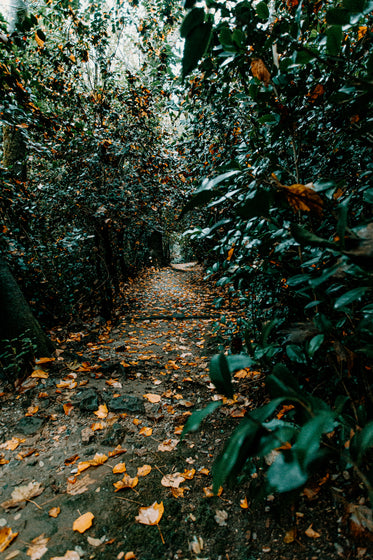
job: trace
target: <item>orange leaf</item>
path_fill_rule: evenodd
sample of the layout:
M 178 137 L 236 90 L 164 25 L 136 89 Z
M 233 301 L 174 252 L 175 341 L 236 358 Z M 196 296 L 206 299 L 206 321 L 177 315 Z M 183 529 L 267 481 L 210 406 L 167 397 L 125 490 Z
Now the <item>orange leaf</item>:
M 18 533 L 14 533 L 11 528 L 7 527 L 2 527 L 0 530 L 0 552 L 2 552 L 6 550 L 6 549 L 16 537 L 17 537 Z
M 147 437 L 151 435 L 153 431 L 152 428 L 143 426 L 145 427 L 140 429 L 139 434 L 143 435 Z
M 180 487 L 176 488 L 171 488 L 171 490 L 173 497 L 177 498 L 182 497 L 184 497 L 184 493 L 186 489 L 190 489 L 188 488 L 183 487 Z
M 13 438 L 0 445 L 0 449 L 1 448 L 13 451 L 14 450 L 22 443 L 27 440 L 21 438 L 15 437 L 13 437 Z
M 127 450 L 126 448 L 122 448 L 120 444 L 114 449 L 114 450 L 109 452 L 108 455 L 109 457 L 113 457 L 117 456 L 126 452 Z
M 234 251 L 234 245 L 230 250 L 229 248 L 227 259 L 227 261 L 230 261 L 233 255 Z
M 174 432 L 176 435 L 180 435 L 182 433 L 184 426 L 185 425 L 179 425 L 181 426 L 176 426 L 174 430 Z
M 214 497 L 215 495 L 213 492 L 212 489 L 212 485 L 208 487 L 204 487 L 203 490 L 205 494 L 206 497 Z M 219 496 L 222 494 L 224 488 L 220 487 L 217 494 L 216 495 Z
M 319 538 L 321 535 L 314 530 L 312 528 L 312 523 L 307 529 L 305 532 L 306 535 L 310 538 Z
M 124 560 L 136 560 L 136 557 L 133 551 L 130 551 L 126 553 L 124 557 Z
M 79 456 L 80 455 L 76 454 L 64 460 L 64 463 L 66 466 L 74 464 L 79 458 Z
M 126 466 L 124 462 L 121 462 L 119 463 L 113 467 L 113 471 L 112 469 L 113 474 L 123 473 L 126 472 Z
M 151 466 L 146 464 L 141 467 L 140 466 L 137 470 L 137 476 L 145 476 L 149 474 L 151 472 L 152 468 Z
M 73 524 L 73 529 L 74 531 L 78 531 L 79 533 L 83 533 L 92 526 L 92 521 L 93 523 L 94 516 L 91 512 L 87 512 L 75 520 Z
M 35 361 L 35 363 L 39 365 L 39 364 L 51 362 L 55 361 L 55 358 L 47 357 L 40 357 L 42 358 L 37 358 Z
M 53 507 L 55 508 L 51 508 L 48 513 L 50 517 L 57 518 L 60 513 L 61 510 L 60 507 Z
M 48 372 L 46 372 L 40 369 L 37 369 L 32 372 L 31 377 L 34 378 L 47 379 L 49 376 Z
M 245 498 L 240 500 L 240 507 L 243 509 L 248 509 L 248 502 L 246 496 Z
M 69 414 L 74 407 L 71 403 L 65 403 L 63 406 L 64 411 L 66 415 L 70 415 Z
M 297 530 L 296 527 L 294 527 L 292 528 L 286 532 L 284 539 L 283 538 L 284 543 L 288 544 L 294 542 L 296 538 L 297 534 Z
M 112 485 L 116 488 L 115 492 L 119 491 L 120 490 L 129 488 L 132 489 L 138 484 L 138 478 L 136 475 L 133 479 L 127 474 L 125 474 L 122 480 L 118 481 Z
M 209 469 L 205 468 L 202 468 L 198 471 L 200 474 L 209 475 L 210 472 Z
M 165 451 L 172 451 L 177 445 L 179 441 L 178 439 L 168 439 L 159 444 L 158 447 L 158 451 L 164 452 Z
M 91 429 L 94 431 L 101 430 L 105 427 L 104 426 L 102 423 L 98 422 L 91 424 Z
M 107 461 L 108 457 L 104 454 L 96 453 L 93 459 L 92 459 L 88 461 L 79 462 L 77 467 L 78 469 L 78 474 L 79 474 L 85 470 L 92 466 L 97 466 L 101 465 Z
M 133 423 L 134 425 L 138 425 L 143 421 L 137 418 L 136 418 L 134 420 L 133 418 Z
M 30 406 L 29 408 L 28 406 L 27 413 L 26 412 L 25 416 L 31 416 L 36 413 L 39 409 L 39 407 L 37 406 Z
M 158 503 L 154 502 L 151 506 L 147 507 L 142 507 L 139 511 L 139 515 L 135 519 L 140 523 L 146 525 L 157 525 L 161 519 L 164 512 L 163 502 Z
M 190 480 L 193 479 L 196 471 L 194 468 L 189 470 L 185 469 L 182 475 L 186 480 Z
M 108 414 L 108 410 L 106 404 L 104 404 L 99 406 L 98 410 L 93 413 L 97 416 L 97 417 L 102 419 L 106 418 Z

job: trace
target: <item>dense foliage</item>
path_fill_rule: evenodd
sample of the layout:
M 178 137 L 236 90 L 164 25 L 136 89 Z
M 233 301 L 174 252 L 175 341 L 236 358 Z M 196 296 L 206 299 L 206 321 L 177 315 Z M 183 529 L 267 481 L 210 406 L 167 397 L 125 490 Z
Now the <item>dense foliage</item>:
M 372 402 L 373 308 L 371 303 L 373 259 L 372 246 L 373 162 L 372 158 L 373 22 L 371 1 L 347 0 L 340 2 L 300 2 L 296 0 L 252 3 L 246 1 L 230 4 L 207 1 L 205 8 L 190 1 L 181 29 L 185 39 L 183 74 L 189 81 L 190 127 L 182 145 L 185 153 L 199 173 L 201 183 L 184 212 L 202 205 L 205 218 L 187 232 L 195 244 L 214 249 L 209 273 L 240 296 L 246 313 L 238 328 L 246 346 L 247 357 L 217 355 L 211 363 L 211 378 L 220 392 L 231 398 L 233 394 L 231 372 L 245 364 L 259 364 L 268 372 L 267 385 L 272 401 L 247 416 L 232 435 L 215 466 L 215 488 L 242 469 L 255 469 L 251 459 L 276 450 L 276 459 L 267 472 L 268 490 L 287 491 L 302 487 L 321 462 L 329 460 L 346 469 L 354 468 L 372 494 L 373 477 L 365 455 L 373 442 Z M 185 428 L 195 430 L 210 408 L 194 417 Z
M 3 193 L 2 204 L 3 247 L 24 291 L 45 323 L 50 324 L 69 316 L 79 321 L 89 309 L 108 319 L 122 282 L 149 262 L 149 250 L 167 242 L 175 217 L 175 201 L 184 197 L 183 189 L 175 187 L 185 179 L 172 151 L 170 106 L 174 78 L 171 69 L 174 58 L 171 48 L 174 41 L 173 30 L 177 22 L 178 6 L 171 3 L 163 11 L 168 17 L 161 22 L 153 17 L 159 7 L 147 2 L 140 7 L 120 2 L 107 5 L 104 1 L 93 4 L 40 3 L 36 12 L 24 18 L 1 46 L 2 54 L 0 73 L 2 96 L 1 121 L 21 138 L 23 155 L 18 144 L 18 158 L 24 157 L 28 177 L 17 175 L 17 168 L 2 170 Z

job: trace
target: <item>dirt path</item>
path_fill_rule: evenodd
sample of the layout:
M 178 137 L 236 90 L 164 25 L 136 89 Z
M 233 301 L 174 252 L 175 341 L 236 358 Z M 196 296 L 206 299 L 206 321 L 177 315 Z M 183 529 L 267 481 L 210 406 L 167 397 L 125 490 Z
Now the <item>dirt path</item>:
M 316 496 L 310 504 L 302 500 L 290 506 L 274 497 L 257 503 L 250 496 L 257 477 L 248 475 L 245 482 L 237 489 L 225 489 L 219 497 L 211 497 L 211 464 L 225 438 L 247 410 L 255 406 L 255 395 L 263 395 L 261 375 L 236 380 L 237 397 L 204 425 L 202 430 L 180 442 L 181 430 L 192 410 L 216 397 L 208 376 L 208 361 L 216 346 L 212 332 L 218 314 L 212 302 L 220 294 L 201 283 L 201 272 L 196 266 L 186 270 L 164 269 L 151 272 L 131 285 L 123 306 L 123 315 L 116 326 L 106 325 L 99 332 L 71 333 L 67 340 L 59 340 L 56 361 L 39 364 L 16 394 L 3 393 L 0 421 L 0 472 L 1 480 L 0 539 L 11 531 L 18 534 L 2 554 L 1 558 L 38 559 L 124 559 L 151 560 L 162 559 L 253 560 L 258 558 L 311 560 L 340 558 L 339 552 L 353 550 L 340 531 L 333 501 Z M 158 526 L 141 524 L 136 519 L 141 508 L 155 504 L 163 504 L 164 511 Z M 92 526 L 81 533 L 73 529 L 74 520 L 89 512 L 94 516 Z M 304 536 L 310 523 L 319 534 L 319 539 Z M 294 539 L 285 538 L 293 531 Z

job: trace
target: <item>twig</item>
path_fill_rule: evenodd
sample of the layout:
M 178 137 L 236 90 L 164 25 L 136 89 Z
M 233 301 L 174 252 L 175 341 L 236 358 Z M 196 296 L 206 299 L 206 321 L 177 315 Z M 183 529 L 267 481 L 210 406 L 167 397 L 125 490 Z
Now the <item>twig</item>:
M 44 509 L 37 504 L 37 503 L 32 500 L 28 499 L 26 499 L 26 501 L 31 503 L 37 507 L 38 509 L 42 510 Z
M 162 542 L 164 545 L 166 544 L 160 528 L 158 524 L 157 525 L 161 538 Z
M 138 504 L 142 506 L 144 505 L 140 502 L 126 498 L 121 497 L 117 496 L 117 499 L 124 500 L 122 501 L 127 501 Z

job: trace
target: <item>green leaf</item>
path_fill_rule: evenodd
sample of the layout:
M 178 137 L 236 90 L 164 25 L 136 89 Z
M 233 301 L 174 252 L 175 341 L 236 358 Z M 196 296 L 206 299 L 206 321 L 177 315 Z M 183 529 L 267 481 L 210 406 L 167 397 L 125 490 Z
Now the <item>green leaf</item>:
M 329 25 L 346 25 L 350 23 L 350 13 L 348 10 L 341 8 L 333 8 L 329 10 L 328 10 L 326 14 L 326 20 Z
M 333 249 L 337 249 L 336 244 L 320 237 L 308 231 L 300 225 L 296 224 L 291 224 L 291 232 L 295 240 L 302 245 L 309 245 L 319 247 L 327 247 Z
M 184 9 L 187 10 L 191 9 L 196 4 L 196 0 L 185 0 L 184 5 Z
M 299 398 L 300 394 L 300 390 L 299 385 L 295 377 L 290 372 L 286 367 L 281 364 L 277 364 L 274 368 L 272 374 L 268 376 L 266 381 L 266 385 L 271 395 L 278 397 L 295 397 Z
M 295 60 L 296 64 L 306 64 L 310 62 L 314 57 L 314 55 L 308 51 L 302 50 L 301 50 L 296 53 L 296 57 Z
M 269 487 L 273 490 L 281 493 L 293 490 L 302 486 L 307 482 L 308 474 L 301 466 L 296 455 L 291 450 L 281 453 L 267 471 L 267 479 Z
M 359 287 L 361 288 L 357 288 L 350 290 L 341 296 L 335 301 L 334 306 L 335 309 L 339 309 L 347 306 L 353 302 L 361 299 L 369 288 L 367 287 Z
M 246 219 L 250 219 L 254 217 L 261 216 L 265 217 L 269 216 L 270 206 L 271 200 L 271 196 L 268 192 L 262 191 L 258 191 L 252 198 L 248 198 L 243 206 L 237 207 L 237 212 L 239 216 Z
M 308 345 L 307 351 L 309 356 L 313 358 L 314 355 L 321 346 L 324 341 L 326 335 L 322 334 L 318 334 L 313 337 L 310 341 Z
M 307 363 L 305 355 L 303 351 L 299 346 L 292 344 L 286 346 L 286 351 L 287 355 L 291 361 L 299 364 L 303 364 Z
M 369 449 L 373 447 L 373 421 L 371 421 L 359 432 L 357 432 L 351 441 L 350 447 L 350 451 L 351 455 L 356 461 L 359 466 L 363 459 L 365 454 Z
M 244 368 L 248 368 L 254 365 L 255 362 L 247 355 L 245 354 L 234 354 L 226 356 L 226 361 L 227 359 L 229 369 L 231 373 Z
M 216 401 L 211 402 L 203 409 L 198 410 L 193 412 L 192 414 L 188 419 L 184 427 L 181 436 L 181 440 L 188 433 L 197 431 L 199 429 L 200 425 L 204 419 L 222 405 L 222 400 Z
M 343 0 L 343 8 L 353 13 L 363 12 L 364 8 L 366 4 L 366 0 Z
M 209 21 L 208 23 L 203 23 L 193 29 L 186 38 L 184 48 L 182 64 L 182 78 L 184 78 L 197 67 L 199 61 L 203 56 L 209 44 L 212 31 L 212 25 Z
M 180 33 L 181 37 L 186 38 L 190 34 L 193 29 L 197 27 L 204 22 L 205 17 L 205 13 L 203 8 L 193 8 L 185 17 L 181 25 L 180 29 Z
M 237 47 L 242 48 L 245 46 L 245 41 L 244 43 L 245 36 L 243 32 L 239 29 L 235 29 L 232 34 L 232 39 L 233 43 L 237 45 Z
M 233 43 L 232 38 L 232 34 L 229 28 L 227 27 L 223 27 L 220 31 L 219 36 L 219 40 L 222 45 L 226 45 L 231 46 Z
M 333 25 L 327 29 L 327 50 L 330 55 L 334 56 L 338 56 L 340 52 L 342 42 L 343 34 L 341 25 Z
M 224 482 L 233 472 L 238 470 L 244 463 L 248 455 L 250 447 L 252 446 L 261 426 L 249 418 L 245 418 L 234 431 L 221 454 L 214 463 L 213 470 L 213 492 L 217 493 L 220 487 Z
M 233 398 L 233 389 L 230 372 L 227 359 L 224 354 L 217 354 L 211 359 L 210 364 L 210 368 L 209 372 L 212 383 L 214 384 L 219 393 L 224 395 L 229 398 Z
M 323 434 L 333 431 L 335 424 L 335 418 L 334 413 L 330 410 L 325 410 L 321 411 L 318 411 L 317 415 L 302 426 L 298 436 L 297 441 L 293 447 L 297 452 L 300 463 L 306 468 L 313 461 L 320 446 L 320 439 Z
M 259 18 L 267 20 L 269 17 L 269 10 L 266 2 L 262 1 L 256 5 L 256 12 Z

